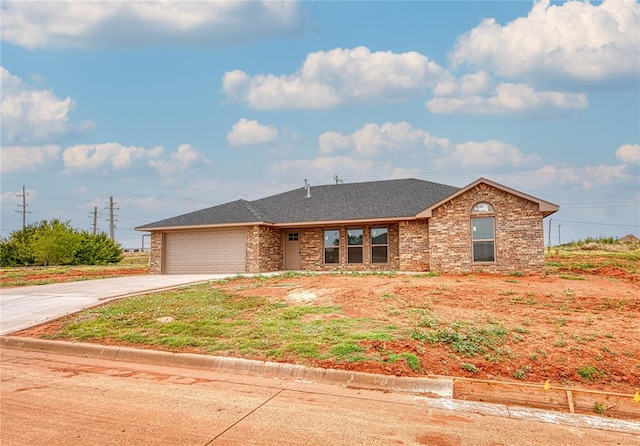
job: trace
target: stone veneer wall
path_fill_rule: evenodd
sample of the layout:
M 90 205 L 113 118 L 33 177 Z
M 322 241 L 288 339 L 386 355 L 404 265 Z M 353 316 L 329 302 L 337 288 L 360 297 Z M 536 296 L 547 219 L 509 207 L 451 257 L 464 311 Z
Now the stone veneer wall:
M 430 268 L 434 271 L 460 273 L 471 272 L 541 272 L 544 267 L 544 251 L 543 218 L 538 204 L 485 184 L 480 184 L 474 188 L 433 210 L 429 223 Z M 472 251 L 471 210 L 477 202 L 487 202 L 493 205 L 495 210 L 495 262 L 479 263 L 473 262 Z
M 403 221 L 399 223 L 399 269 L 402 271 L 428 271 L 430 266 L 429 261 L 429 231 L 428 222 L 426 219 Z
M 399 236 L 397 224 L 382 224 L 378 225 L 371 225 L 349 226 L 348 228 L 363 228 L 363 263 L 347 263 L 347 227 L 332 226 L 315 228 L 306 228 L 299 230 L 301 245 L 301 264 L 302 270 L 317 271 L 368 271 L 372 270 L 383 271 L 394 271 L 400 269 L 399 250 Z M 388 263 L 371 263 L 371 229 L 385 226 L 388 230 Z M 324 230 L 340 230 L 340 262 L 335 264 L 324 264 Z
M 160 231 L 151 231 L 151 248 L 149 264 L 150 266 L 150 274 L 162 274 L 163 243 L 163 233 Z
M 267 226 L 254 225 L 246 228 L 246 272 L 254 273 L 283 270 L 284 266 L 283 261 L 284 257 L 281 231 Z

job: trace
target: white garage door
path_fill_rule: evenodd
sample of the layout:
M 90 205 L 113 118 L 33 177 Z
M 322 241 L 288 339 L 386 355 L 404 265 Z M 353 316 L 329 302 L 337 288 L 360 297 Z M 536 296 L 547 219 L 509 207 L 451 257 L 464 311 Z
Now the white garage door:
M 220 273 L 230 273 L 245 272 L 246 256 L 245 229 L 234 230 L 175 233 L 167 233 L 164 240 L 165 274 Z

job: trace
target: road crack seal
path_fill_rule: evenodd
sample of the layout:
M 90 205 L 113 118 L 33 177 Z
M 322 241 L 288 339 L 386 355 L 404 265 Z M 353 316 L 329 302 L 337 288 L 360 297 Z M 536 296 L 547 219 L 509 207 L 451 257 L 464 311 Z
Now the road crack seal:
M 225 433 L 234 427 L 249 416 L 254 413 L 260 409 L 285 390 L 286 389 L 279 389 L 276 393 L 262 403 L 258 406 L 236 421 L 229 426 L 209 441 L 203 446 L 211 445 L 214 441 L 220 437 Z

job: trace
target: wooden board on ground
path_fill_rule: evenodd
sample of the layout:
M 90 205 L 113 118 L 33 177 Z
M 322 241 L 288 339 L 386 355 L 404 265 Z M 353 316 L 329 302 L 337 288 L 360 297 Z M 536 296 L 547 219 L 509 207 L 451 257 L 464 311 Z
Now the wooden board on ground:
M 640 401 L 636 401 L 633 395 L 559 387 L 491 381 L 458 378 L 454 380 L 453 391 L 453 397 L 456 399 L 524 406 L 589 414 L 598 414 L 626 419 L 640 419 Z

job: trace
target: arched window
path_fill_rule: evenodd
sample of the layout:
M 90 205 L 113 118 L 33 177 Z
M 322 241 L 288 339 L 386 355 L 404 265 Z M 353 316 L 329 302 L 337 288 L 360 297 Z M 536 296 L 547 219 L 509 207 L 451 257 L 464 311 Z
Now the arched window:
M 478 202 L 472 209 L 472 213 L 493 213 L 495 212 L 494 208 L 490 203 L 484 202 Z
M 473 262 L 495 262 L 495 217 L 490 215 L 495 213 L 494 207 L 490 203 L 484 202 L 480 202 L 473 206 L 471 213 L 472 241 Z

